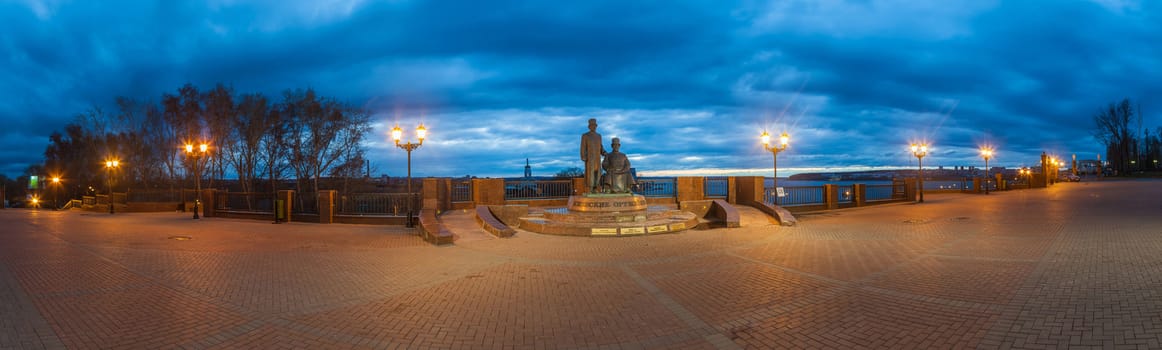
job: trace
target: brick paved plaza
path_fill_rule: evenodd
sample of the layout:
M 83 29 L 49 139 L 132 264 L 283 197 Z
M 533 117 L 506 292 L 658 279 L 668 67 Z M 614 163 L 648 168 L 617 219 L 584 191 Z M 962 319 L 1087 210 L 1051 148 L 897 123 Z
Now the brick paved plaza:
M 547 236 L 521 231 L 514 238 L 496 239 L 473 227 L 469 213 L 457 212 L 443 217 L 459 236 L 455 245 L 438 247 L 424 243 L 406 228 L 354 225 L 287 224 L 215 218 L 196 221 L 181 213 L 141 214 L 0 210 L 0 349 L 83 348 L 659 348 L 1162 348 L 1162 181 L 1108 181 L 1059 184 L 1051 188 L 994 193 L 989 195 L 927 194 L 925 204 L 896 204 L 800 215 L 797 227 L 779 227 L 755 209 L 742 208 L 742 227 L 631 238 L 586 238 Z

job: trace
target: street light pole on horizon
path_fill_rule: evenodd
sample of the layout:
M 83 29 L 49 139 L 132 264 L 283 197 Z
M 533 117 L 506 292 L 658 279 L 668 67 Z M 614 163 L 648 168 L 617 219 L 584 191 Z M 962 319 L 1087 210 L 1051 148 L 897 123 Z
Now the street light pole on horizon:
M 921 144 L 912 144 L 910 148 L 913 154 L 918 160 L 918 192 L 919 196 L 918 200 L 919 204 L 924 202 L 923 170 L 922 163 L 922 158 L 927 155 L 928 150 L 928 146 L 925 142 Z
M 779 138 L 779 144 L 773 147 L 770 143 L 770 134 L 764 130 L 760 137 L 760 138 L 765 150 L 770 151 L 773 156 L 773 171 L 772 188 L 777 189 L 777 156 L 779 152 L 786 150 L 789 144 L 789 135 L 785 132 L 782 133 Z
M 411 152 L 421 146 L 426 136 L 427 130 L 421 122 L 416 130 L 416 135 L 418 139 L 418 143 L 413 143 L 409 141 L 405 143 L 400 143 L 402 136 L 402 130 L 397 123 L 391 133 L 392 138 L 397 147 L 405 150 L 407 154 L 407 211 L 408 209 L 406 227 L 414 227 L 413 218 L 413 204 L 411 168 Z
M 984 175 L 985 181 L 984 185 L 985 189 L 985 194 L 988 195 L 989 193 L 989 168 L 988 164 L 989 160 L 992 156 L 994 151 L 990 148 L 986 147 L 980 150 L 985 163 Z
M 61 179 L 59 176 L 55 176 L 51 179 L 53 186 L 53 204 L 54 210 L 60 210 L 59 199 L 59 191 L 61 183 Z
M 114 215 L 114 201 L 113 194 L 112 190 L 113 172 L 115 168 L 119 167 L 119 160 L 107 160 L 105 163 L 107 171 L 107 177 L 108 197 L 107 199 L 109 203 L 109 213 Z
M 195 198 L 193 212 L 193 219 L 199 219 L 200 201 L 201 192 L 200 183 L 200 163 L 202 158 L 205 157 L 208 151 L 208 144 L 202 143 L 195 149 L 194 145 L 190 144 L 185 144 L 185 150 L 187 157 L 192 158 L 193 161 L 195 182 Z

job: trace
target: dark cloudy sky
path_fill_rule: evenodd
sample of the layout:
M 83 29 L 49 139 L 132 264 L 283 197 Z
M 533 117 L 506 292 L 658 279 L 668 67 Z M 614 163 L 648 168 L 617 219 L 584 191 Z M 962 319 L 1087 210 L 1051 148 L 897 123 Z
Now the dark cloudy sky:
M 240 92 L 278 93 L 284 89 L 307 87 L 375 111 L 376 128 L 367 145 L 376 173 L 404 174 L 404 153 L 386 142 L 386 130 L 397 121 L 408 129 L 423 120 L 432 136 L 413 156 L 416 176 L 520 176 L 527 157 L 539 176 L 580 165 L 577 146 L 587 118 L 597 118 L 607 141 L 617 135 L 640 174 L 769 174 L 771 159 L 756 138 L 763 129 L 792 134 L 791 149 L 779 155 L 780 175 L 820 169 L 915 166 L 905 146 L 913 140 L 929 140 L 934 150 L 924 165 L 981 165 L 977 146 L 991 143 L 997 150 L 994 165 L 1032 165 L 1041 151 L 1092 160 L 1103 149 L 1091 135 L 1093 114 L 1104 105 L 1127 97 L 1141 102 L 1147 127 L 1162 126 L 1162 2 L 1145 0 L 959 1 L 866 0 L 768 1 L 479 1 L 473 0 L 397 1 L 134 1 L 0 0 L 0 97 L 0 173 L 16 177 L 29 163 L 40 162 L 49 135 L 93 105 L 111 109 L 115 95 L 154 100 L 188 82 L 207 89 L 220 81 Z

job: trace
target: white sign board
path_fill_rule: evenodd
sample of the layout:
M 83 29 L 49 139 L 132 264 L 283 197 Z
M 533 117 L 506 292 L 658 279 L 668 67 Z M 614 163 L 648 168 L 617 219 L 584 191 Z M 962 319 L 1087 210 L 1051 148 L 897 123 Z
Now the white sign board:
M 783 187 L 777 187 L 776 190 L 777 194 L 778 195 L 776 196 L 781 198 L 786 196 L 785 192 Z

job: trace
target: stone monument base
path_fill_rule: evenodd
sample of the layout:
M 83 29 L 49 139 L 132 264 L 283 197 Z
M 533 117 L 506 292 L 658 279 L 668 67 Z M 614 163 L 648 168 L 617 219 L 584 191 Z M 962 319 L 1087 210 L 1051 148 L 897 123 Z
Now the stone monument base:
M 643 196 L 628 194 L 588 194 L 580 196 L 571 196 L 565 208 L 546 208 L 542 210 L 530 210 L 528 215 L 520 218 L 520 228 L 539 233 L 559 235 L 580 236 L 628 236 L 677 232 L 696 227 L 699 223 L 697 214 L 661 206 L 649 206 Z
M 570 196 L 568 203 L 566 208 L 571 211 L 584 212 L 616 212 L 639 211 L 644 210 L 648 207 L 647 202 L 644 196 L 626 193 L 628 194 L 584 194 L 580 196 Z

